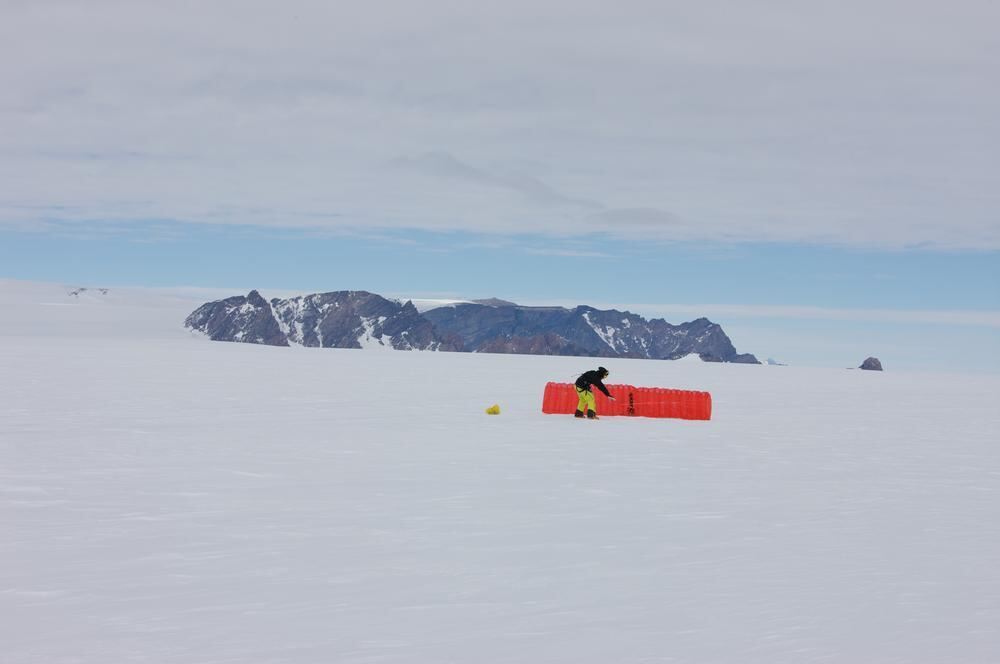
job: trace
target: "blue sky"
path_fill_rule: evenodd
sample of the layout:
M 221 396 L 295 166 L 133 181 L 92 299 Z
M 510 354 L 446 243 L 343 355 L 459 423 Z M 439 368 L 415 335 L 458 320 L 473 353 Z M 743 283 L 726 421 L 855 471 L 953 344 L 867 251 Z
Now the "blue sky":
M 193 3 L 36 0 L 10 3 L 0 36 L 0 277 L 99 285 L 249 287 L 307 291 L 351 288 L 410 297 L 501 297 L 529 304 L 592 304 L 680 321 L 704 315 L 723 324 L 739 350 L 798 364 L 856 366 L 869 353 L 900 368 L 1000 370 L 1000 95 L 995 80 L 1000 67 L 999 6 L 982 0 L 948 4 L 877 0 L 818 3 L 625 2 L 614 5 L 556 0 L 496 4 L 373 2 L 362 6 L 306 0 L 275 6 L 264 1 Z
M 95 286 L 206 286 L 232 288 L 234 295 L 252 288 L 307 292 L 360 288 L 396 297 L 437 298 L 501 297 L 527 304 L 582 304 L 623 309 L 676 323 L 703 315 L 723 325 L 740 351 L 809 366 L 853 366 L 869 355 L 876 355 L 888 366 L 916 370 L 1000 371 L 1000 259 L 996 252 L 878 251 L 779 244 L 640 243 L 595 237 L 554 240 L 532 236 L 494 237 L 455 233 L 395 232 L 375 237 L 239 227 L 220 228 L 160 222 L 115 227 L 115 231 L 89 235 L 61 232 L 0 232 L 0 262 L 7 277 Z

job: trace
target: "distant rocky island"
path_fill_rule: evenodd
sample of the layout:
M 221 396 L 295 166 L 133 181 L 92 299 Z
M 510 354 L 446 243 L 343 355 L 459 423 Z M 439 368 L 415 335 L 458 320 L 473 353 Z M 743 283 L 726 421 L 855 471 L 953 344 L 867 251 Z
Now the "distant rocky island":
M 494 298 L 442 306 L 420 313 L 411 301 L 401 302 L 364 291 L 336 291 L 268 301 L 256 291 L 204 304 L 186 318 L 185 327 L 204 333 L 212 340 L 284 346 L 295 345 L 329 348 L 365 348 L 658 359 L 677 359 L 696 353 L 703 361 L 760 364 L 752 354 L 739 354 L 721 327 L 704 317 L 674 326 L 662 319 L 647 319 L 627 311 L 601 310 L 582 305 L 571 309 L 562 307 L 529 307 Z
M 874 357 L 867 357 L 864 361 L 859 368 L 863 370 L 883 371 L 883 368 L 879 359 Z

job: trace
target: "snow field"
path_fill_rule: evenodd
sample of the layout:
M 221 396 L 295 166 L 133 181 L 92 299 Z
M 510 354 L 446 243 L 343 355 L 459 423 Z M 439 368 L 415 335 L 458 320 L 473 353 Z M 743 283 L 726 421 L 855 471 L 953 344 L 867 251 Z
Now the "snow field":
M 80 338 L 8 336 L 0 348 L 0 662 L 595 662 L 991 662 L 1000 654 L 1000 500 L 997 376 L 924 375 L 675 362 L 409 352 L 376 353 L 215 343 L 172 332 L 157 338 L 105 338 L 95 332 Z M 611 368 L 613 381 L 713 392 L 712 422 L 617 418 L 593 422 L 540 414 L 542 389 L 547 380 L 567 380 L 599 363 Z M 494 401 L 503 409 L 499 418 L 483 414 Z

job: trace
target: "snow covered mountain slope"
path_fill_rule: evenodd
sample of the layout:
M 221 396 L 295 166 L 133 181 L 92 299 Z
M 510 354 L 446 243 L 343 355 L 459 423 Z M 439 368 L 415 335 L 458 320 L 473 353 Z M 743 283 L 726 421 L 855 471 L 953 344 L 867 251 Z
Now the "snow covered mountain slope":
M 400 350 L 458 350 L 459 346 L 439 337 L 429 322 L 422 318 L 412 303 L 401 303 L 364 291 L 341 291 L 316 294 L 284 300 L 273 299 L 271 305 L 278 320 L 290 341 L 304 346 L 334 348 L 380 348 Z M 235 325 L 236 335 L 240 328 Z
M 704 318 L 674 326 L 661 319 L 649 320 L 628 312 L 580 306 L 570 309 L 559 307 L 526 307 L 495 299 L 478 302 L 458 302 L 419 311 L 412 301 L 398 302 L 364 291 L 336 291 L 267 302 L 254 290 L 247 296 L 237 296 L 203 304 L 186 319 L 185 326 L 207 334 L 211 340 L 334 348 L 391 348 L 399 350 L 443 350 L 500 353 L 662 359 L 676 359 L 694 353 L 706 361 L 745 363 L 759 363 L 752 354 L 739 354 L 721 327 Z
M 459 304 L 428 310 L 423 314 L 440 332 L 454 334 L 463 339 L 466 349 L 483 352 L 507 352 L 536 354 L 655 359 L 677 359 L 693 353 L 708 361 L 758 363 L 754 355 L 738 353 L 721 326 L 703 318 L 673 326 L 662 319 L 648 320 L 633 313 L 614 310 L 600 310 L 584 305 L 571 309 L 556 307 L 495 306 L 472 303 Z
M 12 306 L 0 314 L 0 661 L 33 664 L 57 662 L 426 663 L 558 662 L 591 664 L 654 662 L 990 662 L 1000 650 L 1000 449 L 997 445 L 999 377 L 835 370 L 691 362 L 453 353 L 378 353 L 213 343 L 178 328 L 176 297 L 54 306 L 0 292 Z M 600 361 L 618 382 L 712 391 L 714 408 L 710 422 L 608 418 L 593 423 L 539 412 L 545 380 L 568 380 Z M 125 336 L 119 320 L 144 321 Z M 501 416 L 483 414 L 495 402 Z
M 192 329 L 205 332 L 211 340 L 223 340 L 279 346 L 289 346 L 288 334 L 275 317 L 272 307 L 255 289 L 247 297 L 237 296 L 201 306 L 186 319 L 185 325 Z
M 337 348 L 368 348 L 402 350 L 462 350 L 461 341 L 452 337 L 438 335 L 430 322 L 423 318 L 411 302 L 401 303 L 364 291 L 338 291 L 267 301 L 255 290 L 246 295 L 205 303 L 185 319 L 185 327 L 205 333 L 212 340 L 287 346 L 291 343 L 308 347 Z
M 87 338 L 145 340 L 170 339 L 189 339 L 192 333 L 182 327 L 183 320 L 199 302 L 231 292 L 211 289 L 164 289 L 97 287 L 0 279 L 0 336 L 8 340 L 13 337 L 49 338 L 53 337 L 83 339 Z

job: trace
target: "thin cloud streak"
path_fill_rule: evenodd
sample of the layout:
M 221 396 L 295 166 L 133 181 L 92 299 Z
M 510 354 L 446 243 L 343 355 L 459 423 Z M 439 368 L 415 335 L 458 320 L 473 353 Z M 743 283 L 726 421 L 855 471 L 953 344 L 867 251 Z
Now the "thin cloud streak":
M 594 251 L 563 249 L 549 249 L 527 248 L 523 252 L 533 255 L 563 257 L 592 258 L 612 258 L 613 256 L 606 253 Z
M 474 167 L 457 159 L 454 155 L 444 152 L 428 152 L 415 157 L 401 157 L 390 162 L 390 167 L 415 173 L 445 178 L 451 178 L 512 191 L 531 201 L 544 205 L 563 205 L 586 208 L 599 208 L 604 206 L 597 202 L 568 196 L 556 191 L 537 178 L 517 173 L 494 173 Z
M 751 305 L 726 304 L 628 304 L 614 307 L 656 316 L 679 315 L 688 315 L 742 318 L 825 320 L 888 323 L 976 326 L 1000 328 L 1000 311 L 950 310 L 914 310 L 830 308 L 806 306 Z

